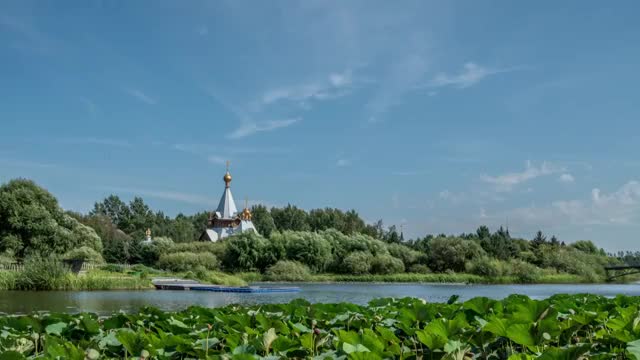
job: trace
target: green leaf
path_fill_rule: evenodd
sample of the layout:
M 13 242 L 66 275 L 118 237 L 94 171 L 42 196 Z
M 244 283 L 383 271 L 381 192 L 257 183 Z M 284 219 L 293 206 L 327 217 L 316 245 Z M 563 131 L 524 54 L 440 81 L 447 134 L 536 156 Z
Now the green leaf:
M 528 346 L 535 346 L 535 339 L 531 332 L 532 328 L 532 324 L 513 324 L 508 327 L 507 332 L 507 337 L 516 343 L 521 345 Z
M 57 323 L 46 326 L 45 331 L 47 334 L 51 334 L 60 336 L 65 328 L 67 327 L 67 323 L 59 322 Z
M 627 343 L 627 351 L 630 355 L 635 357 L 636 360 L 640 360 L 640 339 Z
M 16 351 L 11 350 L 9 351 L 5 351 L 1 353 L 0 354 L 0 360 L 22 360 L 27 358 L 22 354 Z
M 266 352 L 269 353 L 272 344 L 277 338 L 278 337 L 276 333 L 274 328 L 270 328 L 268 331 L 263 334 L 263 346 Z
M 370 352 L 370 350 L 366 347 L 364 345 L 360 344 L 353 345 L 348 343 L 343 343 L 343 344 L 342 348 L 344 352 L 348 354 L 366 352 Z
M 315 346 L 314 338 L 314 334 L 312 333 L 307 333 L 300 336 L 300 341 L 302 346 L 312 352 L 313 352 Z

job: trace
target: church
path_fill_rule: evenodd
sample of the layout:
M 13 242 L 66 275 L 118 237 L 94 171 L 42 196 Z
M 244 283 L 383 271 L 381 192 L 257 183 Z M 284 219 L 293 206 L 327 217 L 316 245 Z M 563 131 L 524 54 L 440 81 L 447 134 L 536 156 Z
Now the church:
M 250 211 L 246 202 L 243 211 L 239 213 L 238 211 L 231 192 L 230 185 L 232 178 L 229 172 L 229 165 L 227 161 L 227 170 L 223 178 L 225 184 L 225 188 L 216 211 L 210 213 L 207 222 L 207 227 L 200 237 L 199 241 L 218 241 L 232 235 L 247 231 L 257 232 L 251 220 L 252 216 Z

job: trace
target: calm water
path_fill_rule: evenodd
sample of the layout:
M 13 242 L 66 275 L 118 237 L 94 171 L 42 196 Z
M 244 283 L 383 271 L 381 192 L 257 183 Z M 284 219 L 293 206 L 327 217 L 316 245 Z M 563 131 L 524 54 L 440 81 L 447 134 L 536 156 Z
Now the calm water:
M 545 298 L 558 293 L 590 293 L 611 296 L 622 294 L 640 296 L 640 284 L 616 285 L 447 285 L 422 284 L 298 284 L 302 289 L 300 293 L 284 294 L 245 294 L 215 293 L 191 291 L 159 291 L 155 290 L 137 291 L 94 291 L 46 292 L 0 291 L 0 312 L 9 313 L 26 313 L 36 311 L 58 311 L 75 312 L 86 311 L 106 314 L 121 310 L 130 312 L 145 306 L 154 306 L 166 310 L 180 310 L 192 305 L 216 307 L 232 304 L 253 304 L 279 302 L 287 302 L 295 298 L 304 298 L 312 302 L 350 302 L 365 304 L 373 298 L 386 297 L 416 297 L 436 302 L 446 301 L 451 295 L 458 295 L 463 299 L 481 296 L 499 299 L 515 293 L 528 295 L 533 298 Z

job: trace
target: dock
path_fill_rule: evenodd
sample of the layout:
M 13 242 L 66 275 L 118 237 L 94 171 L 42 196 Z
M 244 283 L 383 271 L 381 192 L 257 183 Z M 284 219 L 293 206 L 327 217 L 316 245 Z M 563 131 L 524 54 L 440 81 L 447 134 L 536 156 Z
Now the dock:
M 221 292 L 228 293 L 293 293 L 301 291 L 299 287 L 271 287 L 249 286 L 242 286 L 238 287 L 209 284 L 203 284 L 195 280 L 177 279 L 155 279 L 151 281 L 157 290 L 179 290 L 184 291 L 188 290 L 195 291 Z

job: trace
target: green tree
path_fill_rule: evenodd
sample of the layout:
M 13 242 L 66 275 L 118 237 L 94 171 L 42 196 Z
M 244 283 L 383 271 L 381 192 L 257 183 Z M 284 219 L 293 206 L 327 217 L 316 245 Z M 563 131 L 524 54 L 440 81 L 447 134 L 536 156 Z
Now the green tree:
M 37 185 L 32 181 L 23 179 L 16 179 L 0 186 L 0 252 L 8 251 L 20 258 L 32 253 L 51 255 L 52 254 L 62 254 L 74 248 L 82 246 L 88 246 L 98 251 L 102 251 L 102 243 L 95 231 L 79 222 L 60 208 L 56 199 L 47 191 Z
M 597 254 L 600 252 L 599 250 L 593 242 L 588 240 L 580 240 L 582 241 L 577 241 L 571 244 L 570 243 L 570 247 L 574 248 L 580 251 L 590 254 Z
M 271 208 L 271 215 L 278 230 L 281 231 L 289 230 L 296 231 L 309 231 L 310 227 L 308 221 L 308 214 L 304 210 L 288 204 L 285 208 Z
M 476 242 L 455 237 L 438 237 L 430 242 L 429 267 L 433 270 L 439 272 L 450 270 L 458 272 L 463 272 L 466 266 L 466 262 L 472 259 L 476 258 L 485 254 L 482 248 Z
M 109 217 L 112 223 L 121 229 L 127 229 L 131 216 L 129 208 L 117 195 L 110 195 L 101 202 L 100 203 L 96 202 L 94 205 L 94 209 L 88 215 L 103 215 Z
M 265 237 L 271 237 L 272 232 L 276 230 L 276 226 L 274 220 L 266 206 L 259 204 L 252 206 L 251 211 L 252 217 L 252 221 L 258 233 Z
M 197 240 L 200 234 L 196 230 L 191 220 L 179 213 L 175 220 L 171 221 L 170 225 L 169 234 L 172 239 L 176 242 L 191 242 Z

